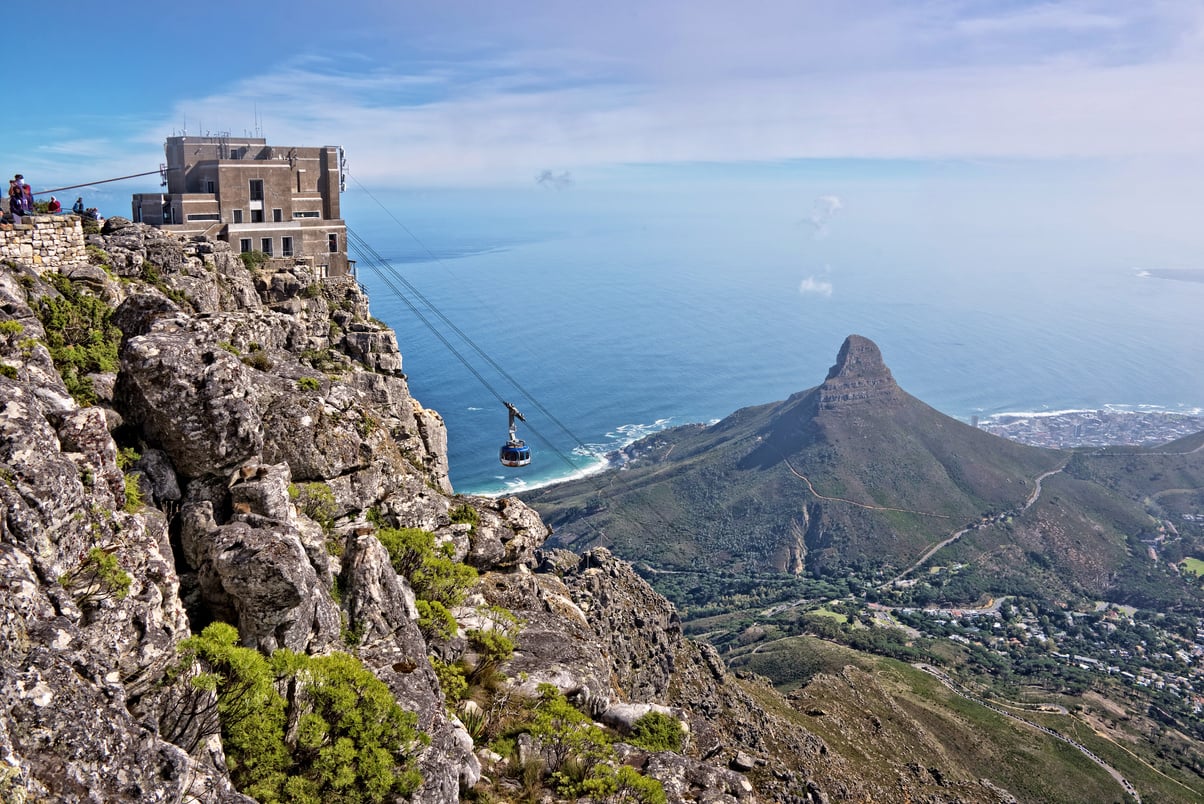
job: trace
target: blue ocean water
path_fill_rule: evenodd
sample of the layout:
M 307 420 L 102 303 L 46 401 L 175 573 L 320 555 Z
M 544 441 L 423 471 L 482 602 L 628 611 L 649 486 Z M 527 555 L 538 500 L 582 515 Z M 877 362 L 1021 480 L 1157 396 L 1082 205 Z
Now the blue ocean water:
M 876 341 L 901 387 L 945 413 L 962 419 L 1006 411 L 1092 408 L 1113 404 L 1195 409 L 1204 405 L 1203 284 L 1150 278 L 1142 269 L 1184 266 L 1185 244 L 1050 220 L 1039 213 L 1026 222 L 1002 222 L 971 204 L 933 208 L 906 196 L 813 205 L 808 189 L 794 189 L 790 203 L 774 192 L 737 198 L 687 188 L 661 194 L 517 191 L 348 192 L 343 201 L 347 224 L 510 376 L 501 375 L 445 325 L 425 313 L 493 390 L 478 379 L 361 258 L 359 276 L 371 295 L 373 313 L 396 330 L 413 395 L 447 420 L 452 483 L 459 492 L 495 494 L 530 488 L 600 465 L 599 456 L 657 428 L 719 419 L 742 407 L 774 401 L 821 383 L 845 336 L 855 332 Z M 496 450 L 506 440 L 506 412 L 495 394 L 516 404 L 529 420 L 518 428 L 534 452 L 531 466 L 515 470 L 500 466 Z

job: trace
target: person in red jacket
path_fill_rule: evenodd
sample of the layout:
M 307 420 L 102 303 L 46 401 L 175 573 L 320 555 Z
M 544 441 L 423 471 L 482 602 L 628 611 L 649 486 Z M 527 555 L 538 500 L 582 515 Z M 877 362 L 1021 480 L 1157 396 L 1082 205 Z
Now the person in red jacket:
M 50 214 L 58 214 L 62 211 L 61 203 L 52 195 L 49 202 L 48 210 Z

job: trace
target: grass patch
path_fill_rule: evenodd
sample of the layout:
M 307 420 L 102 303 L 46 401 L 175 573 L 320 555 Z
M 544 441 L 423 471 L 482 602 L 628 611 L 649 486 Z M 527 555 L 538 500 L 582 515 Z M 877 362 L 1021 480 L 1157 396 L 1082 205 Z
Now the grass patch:
M 1180 567 L 1185 571 L 1198 576 L 1204 576 L 1204 560 L 1193 557 L 1186 557 L 1180 563 Z

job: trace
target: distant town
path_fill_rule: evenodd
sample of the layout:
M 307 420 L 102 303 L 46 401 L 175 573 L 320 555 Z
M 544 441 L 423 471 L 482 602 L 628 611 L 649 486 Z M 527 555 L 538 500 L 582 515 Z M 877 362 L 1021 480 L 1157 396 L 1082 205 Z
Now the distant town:
M 1182 412 L 1116 408 L 1106 409 L 1024 413 L 1003 413 L 980 418 L 972 417 L 971 423 L 987 432 L 1029 445 L 1054 448 L 1099 447 L 1117 445 L 1157 446 L 1204 430 L 1204 411 L 1198 409 Z

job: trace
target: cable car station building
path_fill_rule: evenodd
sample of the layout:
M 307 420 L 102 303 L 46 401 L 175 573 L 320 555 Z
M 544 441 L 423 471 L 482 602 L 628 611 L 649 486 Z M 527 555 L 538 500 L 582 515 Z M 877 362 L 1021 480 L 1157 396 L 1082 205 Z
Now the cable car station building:
M 263 138 L 177 136 L 166 139 L 165 194 L 133 194 L 131 219 L 185 235 L 201 235 L 226 241 L 239 252 L 261 251 L 272 257 L 309 262 L 320 276 L 338 276 L 354 272 L 354 263 L 347 258 L 345 222 L 340 218 L 340 192 L 343 188 L 342 149 L 336 146 L 308 147 L 270 147 Z

